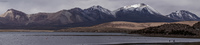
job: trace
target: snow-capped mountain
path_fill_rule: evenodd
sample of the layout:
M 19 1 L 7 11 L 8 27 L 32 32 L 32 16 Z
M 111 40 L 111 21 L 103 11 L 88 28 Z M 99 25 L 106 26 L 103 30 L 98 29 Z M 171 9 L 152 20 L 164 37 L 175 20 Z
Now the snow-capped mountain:
M 125 20 L 126 21 L 143 22 L 166 22 L 177 21 L 172 19 L 171 19 L 162 15 L 157 11 L 148 5 L 143 3 L 139 3 L 141 4 L 136 4 L 128 6 L 125 6 L 118 9 L 114 11 L 116 13 L 114 13 L 116 16 L 118 20 L 123 21 Z
M 141 4 L 136 4 L 128 6 L 125 6 L 117 10 L 123 10 L 124 12 L 129 11 L 137 11 L 141 12 L 146 11 L 151 14 L 160 14 L 160 13 L 148 5 L 143 3 L 139 3 Z
M 166 15 L 166 16 L 173 19 L 185 21 L 191 21 L 200 20 L 200 18 L 195 14 L 185 10 L 179 10 L 181 11 L 177 11 L 170 13 L 172 14 Z
M 107 14 L 111 14 L 111 11 L 107 9 L 102 7 L 103 6 L 96 5 L 98 6 L 93 6 L 87 9 L 84 10 L 94 10 L 106 13 Z
M 114 17 L 115 16 L 111 14 L 111 11 L 98 5 L 97 6 L 93 6 L 87 9 L 84 9 L 84 11 L 86 14 L 87 15 L 94 18 L 96 20 L 109 19 L 113 19 Z

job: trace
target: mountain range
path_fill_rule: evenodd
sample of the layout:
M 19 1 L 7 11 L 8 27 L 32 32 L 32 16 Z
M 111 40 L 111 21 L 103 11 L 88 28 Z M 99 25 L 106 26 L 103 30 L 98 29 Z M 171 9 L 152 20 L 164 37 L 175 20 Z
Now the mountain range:
M 140 22 L 169 22 L 178 21 L 164 16 L 160 13 L 148 5 L 143 3 L 140 4 L 137 4 L 129 6 L 125 6 L 118 9 L 114 11 L 116 16 L 117 20 L 121 21 L 125 21 Z
M 26 28 L 30 29 L 34 28 L 35 29 L 45 29 L 45 27 L 51 28 L 55 28 L 59 27 L 59 28 L 63 27 L 66 28 L 73 27 L 77 27 L 90 26 L 99 24 L 107 22 L 117 21 L 121 21 L 138 22 L 168 22 L 185 21 L 199 21 L 200 19 L 197 15 L 188 11 L 184 10 L 177 11 L 165 16 L 160 13 L 148 5 L 143 3 L 139 3 L 141 4 L 136 4 L 128 6 L 125 6 L 113 11 L 111 11 L 98 5 L 97 6 L 93 6 L 86 9 L 84 9 L 78 8 L 78 7 L 67 10 L 63 10 L 53 13 L 44 13 L 28 14 L 24 13 L 24 12 L 13 9 L 8 9 L 4 14 L 0 15 L 0 28 L 18 28 L 22 29 Z

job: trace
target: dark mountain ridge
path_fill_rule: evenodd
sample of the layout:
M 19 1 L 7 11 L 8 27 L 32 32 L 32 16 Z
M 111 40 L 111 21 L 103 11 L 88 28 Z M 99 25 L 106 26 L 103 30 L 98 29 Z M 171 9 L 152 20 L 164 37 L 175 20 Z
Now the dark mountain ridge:
M 65 28 L 76 27 L 80 27 L 91 26 L 103 23 L 114 21 L 121 21 L 138 22 L 173 22 L 178 21 L 180 20 L 175 20 L 172 18 L 171 18 L 164 16 L 154 9 L 148 5 L 143 3 L 139 4 L 137 4 L 129 6 L 125 6 L 114 11 L 111 11 L 98 5 L 97 6 L 93 6 L 86 9 L 84 9 L 78 8 L 78 7 L 67 10 L 63 10 L 53 13 L 45 13 L 27 14 L 22 12 L 14 9 L 10 9 L 6 12 L 0 16 L 0 28 L 3 29 L 12 29 L 10 28 L 17 29 L 58 29 Z

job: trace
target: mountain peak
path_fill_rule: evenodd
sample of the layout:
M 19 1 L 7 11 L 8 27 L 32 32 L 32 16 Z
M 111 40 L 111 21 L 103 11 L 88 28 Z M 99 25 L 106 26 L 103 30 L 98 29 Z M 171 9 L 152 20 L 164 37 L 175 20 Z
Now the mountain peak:
M 177 12 L 190 12 L 186 10 L 177 10 L 179 11 L 174 11 Z
M 14 11 L 16 9 L 9 9 L 6 11 Z
M 24 12 L 13 9 L 8 9 L 7 12 L 4 13 L 8 13 L 17 14 L 26 14 Z
M 84 10 L 80 9 L 82 8 L 77 7 L 73 8 L 67 11 L 72 12 L 82 12 Z
M 22 15 L 26 15 L 24 12 L 13 9 L 8 9 L 7 12 L 4 13 L 11 13 L 15 15 L 16 14 Z
M 83 10 L 81 8 L 77 7 L 73 8 L 69 10 Z
M 0 17 L 4 18 L 8 20 L 9 23 L 14 23 L 14 22 L 19 23 L 23 23 L 28 21 L 29 20 L 26 13 L 24 13 L 24 12 L 13 9 L 8 9 L 7 12 L 6 12 L 0 16 Z M 13 22 L 9 22 L 10 21 L 15 21 Z
M 178 11 L 172 12 L 171 14 L 167 15 L 167 17 L 179 20 L 184 20 L 185 21 L 192 20 L 196 20 L 200 19 L 197 15 L 186 10 L 180 10 Z
M 186 14 L 186 13 L 189 14 L 194 14 L 189 11 L 185 10 L 180 10 L 179 11 L 171 12 L 174 13 Z
M 89 8 L 97 9 L 102 8 L 103 8 L 103 7 L 99 5 L 96 5 Z
M 103 6 L 97 5 L 95 6 L 93 6 L 87 9 L 84 10 L 90 11 L 88 10 L 92 11 L 96 10 L 94 11 L 100 11 L 108 14 L 112 14 L 110 13 L 111 11 L 107 9 L 102 7 Z
M 179 10 L 182 12 L 188 12 L 190 11 L 184 10 Z
M 147 7 L 148 5 L 144 3 L 138 3 L 140 4 L 136 4 L 128 6 L 127 6 L 122 7 L 126 9 L 130 8 L 134 8 L 143 7 Z
M 14 9 L 8 9 L 7 12 L 9 11 L 14 12 L 22 12 Z
M 117 10 L 115 10 L 115 12 L 120 11 L 126 12 L 126 11 L 139 12 L 144 12 L 152 14 L 161 15 L 159 12 L 150 6 L 144 3 L 138 3 L 140 4 L 136 4 L 122 7 Z
M 57 12 L 61 12 L 72 11 L 82 11 L 82 9 L 78 7 L 74 7 L 76 8 L 73 8 L 69 10 L 64 9 Z

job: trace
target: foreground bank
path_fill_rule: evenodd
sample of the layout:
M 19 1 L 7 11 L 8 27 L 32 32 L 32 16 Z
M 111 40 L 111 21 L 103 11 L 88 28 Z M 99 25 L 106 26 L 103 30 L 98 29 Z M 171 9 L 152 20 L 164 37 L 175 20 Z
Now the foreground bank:
M 200 37 L 200 33 L 199 29 L 200 25 L 199 26 L 200 22 L 196 22 L 195 24 L 194 20 L 192 24 L 191 21 L 186 23 L 184 22 L 168 23 L 140 23 L 124 22 L 114 22 L 102 24 L 90 27 L 82 27 L 70 28 L 58 30 L 26 30 L 16 29 L 18 30 L 14 29 L 15 30 L 11 29 L 9 30 L 5 29 L 1 29 L 0 32 L 99 32 L 114 33 L 123 33 L 136 34 L 140 34 L 150 36 L 164 36 L 179 37 Z M 134 28 L 131 28 L 132 27 Z M 145 29 L 142 29 L 143 28 Z

